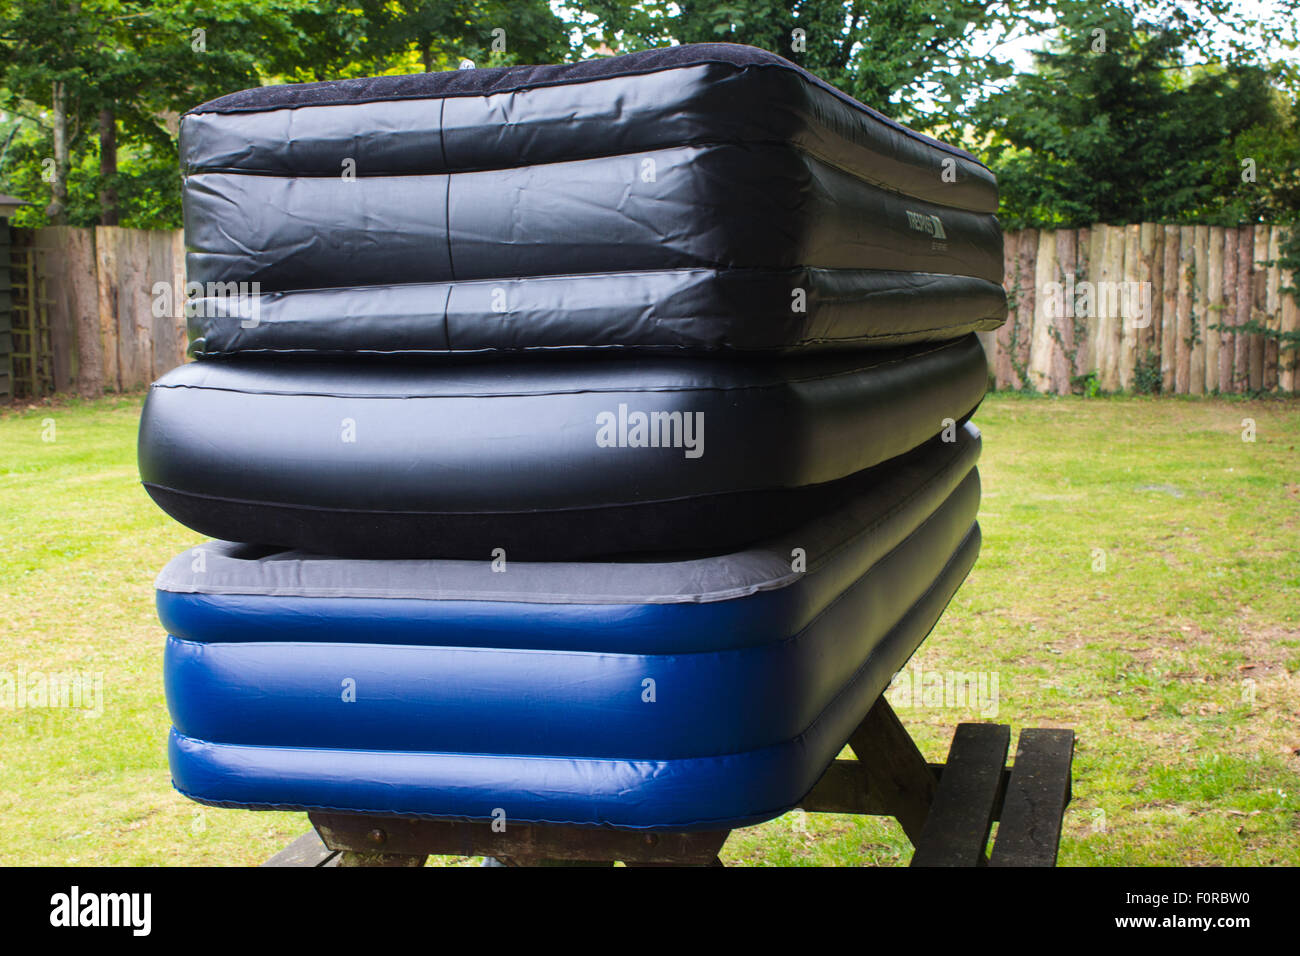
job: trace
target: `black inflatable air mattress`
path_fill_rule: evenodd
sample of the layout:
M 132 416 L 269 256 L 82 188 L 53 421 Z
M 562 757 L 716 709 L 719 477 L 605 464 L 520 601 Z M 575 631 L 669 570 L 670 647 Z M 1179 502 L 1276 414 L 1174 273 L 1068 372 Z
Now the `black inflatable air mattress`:
M 496 548 L 526 560 L 578 559 L 633 551 L 730 549 L 785 530 L 872 481 L 863 471 L 911 450 L 971 413 L 984 395 L 987 371 L 982 348 L 974 335 L 948 344 L 758 362 L 682 359 L 423 364 L 203 362 L 179 367 L 153 385 L 142 416 L 139 444 L 140 477 L 156 502 L 174 518 L 201 532 L 226 540 L 265 543 L 346 556 L 486 557 Z
M 784 349 L 932 341 L 996 327 L 1006 314 L 993 175 L 968 154 L 907 130 L 776 56 L 744 46 L 709 43 L 564 66 L 475 70 L 257 89 L 221 98 L 186 114 L 181 128 L 189 278 L 205 287 L 191 319 L 192 348 L 199 356 L 246 352 L 369 352 L 506 351 L 561 348 Z M 233 312 L 223 303 L 228 283 L 246 283 L 257 314 Z

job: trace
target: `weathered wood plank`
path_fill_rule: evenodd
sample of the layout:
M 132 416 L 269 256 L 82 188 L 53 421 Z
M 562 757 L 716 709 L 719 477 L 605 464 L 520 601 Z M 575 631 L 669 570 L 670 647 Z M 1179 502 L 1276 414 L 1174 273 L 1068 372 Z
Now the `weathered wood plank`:
M 1224 233 L 1222 306 L 1218 320 L 1221 327 L 1220 336 L 1218 381 L 1220 391 L 1224 393 L 1234 393 L 1234 375 L 1235 353 L 1237 337 L 1232 330 L 1235 324 L 1235 302 L 1237 279 L 1239 234 L 1237 228 L 1225 228 Z
M 911 862 L 916 867 L 945 866 L 975 866 L 985 862 L 985 852 L 996 810 L 996 801 L 1010 743 L 1010 728 L 1005 725 L 963 723 L 957 727 L 937 792 Z
M 1019 239 L 1018 233 L 1007 233 L 1004 237 L 1003 250 L 1004 287 L 1008 296 L 1008 315 L 1006 321 L 996 332 L 993 367 L 996 387 L 1000 389 L 1010 388 L 1012 381 L 1012 368 L 1010 352 L 1017 308 L 1018 290 L 1018 277 L 1016 255 Z
M 171 237 L 171 265 L 176 287 L 176 297 L 175 308 L 180 350 L 174 363 L 178 365 L 188 361 L 188 331 L 185 313 L 185 284 L 187 280 L 187 270 L 186 250 L 183 229 L 173 230 Z
M 1294 333 L 1300 331 L 1300 304 L 1295 296 L 1281 290 L 1285 287 L 1295 287 L 1300 280 L 1300 274 L 1283 271 L 1279 275 L 1280 316 L 1279 328 L 1282 333 Z M 1288 393 L 1295 392 L 1299 376 L 1297 366 L 1300 361 L 1300 350 L 1294 348 L 1279 352 L 1279 390 Z M 1284 244 L 1288 240 L 1285 231 L 1280 238 L 1280 243 Z
M 1076 301 L 1075 330 L 1075 363 L 1073 375 L 1077 377 L 1086 375 L 1093 367 L 1091 344 L 1091 329 L 1095 322 L 1094 318 L 1087 314 L 1079 315 Z M 1091 266 L 1092 228 L 1080 228 L 1076 235 L 1075 275 L 1077 284 L 1089 279 Z
M 922 831 L 936 792 L 936 780 L 926 761 L 886 700 L 882 695 L 850 738 L 849 745 L 865 769 L 869 788 L 877 794 L 889 814 L 896 817 L 908 837 L 915 843 Z
M 1207 315 L 1209 302 L 1208 289 L 1208 248 L 1209 228 L 1204 225 L 1195 225 L 1194 230 L 1193 278 L 1193 298 L 1191 328 L 1192 341 L 1189 357 L 1189 393 L 1202 395 L 1206 390 L 1206 357 Z
M 401 868 L 423 867 L 427 860 L 427 854 L 407 854 L 360 851 L 344 851 L 339 854 L 339 868 L 368 867 Z
M 146 281 L 150 287 L 149 304 L 151 353 L 150 358 L 150 380 L 156 379 L 184 361 L 185 343 L 185 332 L 183 324 L 183 277 L 177 286 L 178 274 L 174 260 L 174 241 L 172 232 L 157 232 L 148 234 L 148 270 Z M 158 287 L 158 283 L 164 283 L 168 291 L 161 297 L 155 296 L 152 290 Z
M 1179 273 L 1177 309 L 1177 331 L 1175 345 L 1175 391 L 1179 394 L 1188 394 L 1190 389 L 1192 321 L 1193 303 L 1193 284 L 1195 233 L 1193 226 L 1180 226 Z
M 1069 293 L 1075 285 L 1077 250 L 1077 231 L 1069 229 L 1057 231 L 1055 235 L 1056 281 L 1063 283 L 1062 308 L 1054 323 L 1055 331 L 1049 373 L 1051 391 L 1059 395 L 1069 395 L 1074 373 L 1071 358 L 1075 350 L 1075 323 L 1074 296 Z
M 327 847 L 348 853 L 394 858 L 393 863 L 403 865 L 398 858 L 429 855 L 486 856 L 521 861 L 559 860 L 604 862 L 677 863 L 684 865 L 708 865 L 716 858 L 730 831 L 671 832 L 618 830 L 598 827 L 506 823 L 503 829 L 494 830 L 492 823 L 482 822 L 401 818 L 313 812 L 308 815 Z M 341 865 L 350 865 L 346 856 Z
M 1013 335 L 1013 360 L 1012 387 L 1019 389 L 1028 385 L 1028 367 L 1036 304 L 1035 283 L 1039 229 L 1025 229 L 1020 232 L 1016 255 L 1016 264 L 1019 288 Z
M 1159 345 L 1161 361 L 1162 391 L 1168 393 L 1175 391 L 1176 345 L 1177 336 L 1180 263 L 1180 231 L 1178 226 L 1166 224 L 1163 228 L 1162 283 L 1162 315 Z
M 1057 859 L 1064 812 L 1070 800 L 1074 735 L 1071 730 L 1027 729 L 1021 732 L 1016 756 L 1002 809 L 999 830 L 990 859 L 991 866 L 1054 866 Z
M 1252 225 L 1238 228 L 1236 281 L 1234 289 L 1234 326 L 1243 326 L 1249 319 L 1253 294 L 1252 275 L 1254 232 Z M 1245 392 L 1249 385 L 1250 353 L 1249 337 L 1238 330 L 1235 334 L 1233 380 L 1233 393 Z
M 117 228 L 100 226 L 95 229 L 96 245 L 98 324 L 101 347 L 102 377 L 105 389 L 118 390 L 122 389 L 119 356 L 117 269 L 117 249 L 120 232 Z
M 1053 333 L 1058 318 L 1052 314 L 1055 307 L 1061 304 L 1061 299 L 1042 293 L 1051 283 L 1060 281 L 1055 232 L 1045 229 L 1040 231 L 1035 257 L 1034 285 L 1039 292 L 1035 299 L 1035 307 L 1030 330 L 1030 344 L 1027 366 L 1029 384 L 1037 391 L 1046 393 L 1055 391 L 1052 375 L 1053 353 L 1056 349 Z
M 1267 252 L 1268 263 L 1265 272 L 1265 325 L 1272 332 L 1279 332 L 1281 316 L 1280 294 L 1280 270 L 1277 260 L 1281 254 L 1280 245 L 1281 227 L 1273 226 L 1268 229 Z M 1262 387 L 1264 391 L 1271 392 L 1277 390 L 1279 378 L 1279 345 L 1277 339 L 1270 336 L 1265 338 L 1264 345 Z
M 1139 279 L 1143 293 L 1138 297 L 1146 312 L 1138 326 L 1137 347 L 1139 359 L 1146 361 L 1150 355 L 1159 353 L 1162 300 L 1162 275 L 1163 229 L 1154 223 L 1143 223 L 1140 232 L 1141 260 Z
M 92 229 L 65 226 L 36 229 L 34 244 L 38 252 L 38 271 L 45 277 L 44 292 L 49 301 L 48 305 L 53 356 L 53 385 L 57 392 L 75 391 L 86 396 L 97 394 L 102 386 L 101 359 L 94 340 L 97 307 L 95 238 Z
M 150 234 L 146 230 L 122 229 L 117 265 L 119 364 L 122 387 L 126 389 L 144 388 L 153 380 L 153 300 L 150 258 Z
M 1088 371 L 1094 373 L 1100 379 L 1104 356 L 1102 341 L 1105 322 L 1104 315 L 1103 294 L 1097 291 L 1106 271 L 1106 256 L 1109 227 L 1102 222 L 1091 227 L 1088 248 L 1089 280 L 1094 290 L 1089 306 L 1088 344 L 1089 360 Z
M 1141 300 L 1135 293 L 1139 286 L 1143 262 L 1141 238 L 1142 229 L 1141 224 L 1131 223 L 1124 228 L 1123 264 L 1121 277 L 1124 284 L 1119 300 L 1120 305 L 1119 328 L 1119 349 L 1117 355 L 1117 375 L 1120 388 L 1126 390 L 1132 389 L 1135 369 L 1138 357 L 1139 317 L 1136 313 Z
M 799 803 L 799 808 L 809 812 L 873 815 L 892 815 L 877 793 L 870 789 L 862 763 L 856 759 L 846 760 L 834 760 L 813 788 Z M 929 763 L 929 769 L 937 784 L 942 778 L 944 764 Z M 1010 768 L 1003 772 L 1002 793 L 1010 779 Z
M 811 812 L 889 815 L 889 809 L 876 791 L 870 787 L 864 767 L 859 760 L 835 760 L 799 804 L 801 809 Z
M 37 274 L 45 278 L 43 284 L 39 283 L 37 289 L 29 290 L 29 296 L 40 295 L 42 290 L 48 301 L 49 340 L 52 352 L 52 387 L 55 392 L 67 392 L 74 384 L 79 361 L 77 350 L 77 306 L 70 294 L 72 289 L 71 280 L 76 267 L 69 262 L 70 247 L 76 232 L 75 227 L 55 226 L 36 230 L 34 245 L 36 252 Z
M 1208 236 L 1207 265 L 1205 289 L 1207 302 L 1205 324 L 1205 392 L 1216 392 L 1220 390 L 1219 367 L 1219 354 L 1221 342 L 1221 334 L 1217 327 L 1222 322 L 1223 310 L 1224 227 L 1210 227 Z
M 99 329 L 97 276 L 97 255 L 94 229 L 78 230 L 77 251 L 72 260 L 76 270 L 72 278 L 76 308 L 78 368 L 76 390 L 84 397 L 96 397 L 104 391 L 104 360 Z
M 339 865 L 339 852 L 327 848 L 314 828 L 302 835 L 282 850 L 260 865 L 272 868 L 285 867 L 330 867 Z
M 1093 313 L 1095 317 L 1093 362 L 1100 387 L 1105 391 L 1115 391 L 1119 386 L 1118 363 L 1119 334 L 1116 315 L 1116 300 L 1113 293 L 1122 277 L 1123 253 L 1123 228 L 1101 224 L 1093 228 L 1094 271 L 1098 274 L 1094 280 L 1094 304 Z
M 1260 325 L 1266 324 L 1266 293 L 1268 249 L 1270 230 L 1269 226 L 1256 226 L 1254 230 L 1250 318 Z M 1258 332 L 1250 335 L 1249 368 L 1249 387 L 1253 392 L 1263 389 L 1263 381 L 1266 337 Z
M 1093 289 L 1093 295 L 1087 304 L 1089 315 L 1087 340 L 1089 357 L 1088 372 L 1095 373 L 1099 380 L 1104 362 L 1104 351 L 1102 340 L 1105 325 L 1103 295 L 1098 290 L 1106 269 L 1107 242 L 1109 227 L 1102 222 L 1091 226 L 1088 247 L 1089 281 Z

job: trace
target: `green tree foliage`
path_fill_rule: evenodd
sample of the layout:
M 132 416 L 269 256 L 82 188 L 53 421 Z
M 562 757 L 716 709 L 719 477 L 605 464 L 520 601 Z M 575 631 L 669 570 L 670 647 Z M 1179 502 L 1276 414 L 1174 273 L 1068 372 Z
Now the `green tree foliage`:
M 984 153 L 999 176 L 1004 226 L 1076 226 L 1094 222 L 1184 221 L 1221 222 L 1251 220 L 1295 200 L 1266 187 L 1244 188 L 1240 161 L 1248 152 L 1267 165 L 1269 182 L 1281 182 L 1273 173 L 1295 159 L 1293 133 L 1286 147 L 1287 105 L 1262 65 L 1237 60 L 1193 67 L 1185 66 L 1196 30 L 1187 19 L 1143 20 L 1119 5 L 1090 8 L 1064 23 L 1048 50 L 1035 54 L 1036 70 L 1021 76 L 1006 89 L 982 99 L 973 111 L 978 127 L 989 135 Z
M 507 0 L 429 0 L 397 3 L 390 0 L 368 0 L 360 5 L 367 11 L 370 43 L 380 57 L 390 57 L 410 50 L 417 53 L 422 70 L 454 69 L 465 58 L 479 66 L 492 66 L 561 61 L 567 52 L 567 26 L 544 2 L 511 2 Z
M 20 224 L 113 222 L 148 228 L 180 223 L 176 138 L 178 114 L 206 99 L 251 85 L 454 68 L 465 58 L 480 66 L 559 61 L 589 55 L 603 43 L 621 53 L 679 42 L 725 41 L 752 44 L 785 56 L 874 107 L 923 130 L 967 146 L 991 162 L 1003 183 L 1003 221 L 1009 226 L 1154 219 L 1229 222 L 1291 219 L 1300 207 L 1299 65 L 1277 53 L 1296 46 L 1296 0 L 1275 0 L 1256 15 L 1229 0 L 572 0 L 553 8 L 549 0 L 0 0 L 0 189 L 30 200 Z M 1031 70 L 1017 73 L 1015 52 L 1028 44 L 1042 49 Z M 1094 50 L 1096 29 L 1106 30 L 1106 48 Z
M 265 73 L 289 81 L 312 81 L 371 75 L 454 69 L 466 58 L 481 67 L 562 61 L 568 54 L 568 26 L 544 0 L 320 0 L 289 16 L 290 41 L 274 52 L 265 64 Z
M 1017 28 L 1037 30 L 1029 15 L 1044 4 L 1023 0 L 798 0 L 645 0 L 636 4 L 615 0 L 576 0 L 571 6 L 582 14 L 587 43 L 603 40 L 623 52 L 678 42 L 734 42 L 760 47 L 790 59 L 867 104 L 918 126 L 961 128 L 966 122 L 966 104 L 973 92 L 1012 74 L 1012 66 L 997 44 Z
M 305 5 L 307 0 L 3 0 L 0 4 L 0 108 L 5 114 L 0 140 L 8 145 L 0 155 L 0 184 L 35 204 L 20 213 L 20 224 L 37 224 L 48 221 L 90 225 L 104 214 L 103 196 L 116 194 L 123 224 L 149 226 L 179 221 L 176 121 L 180 112 L 203 99 L 259 82 L 260 65 L 289 28 L 286 16 Z M 118 150 L 126 161 L 117 165 Z
M 33 202 L 15 218 L 21 226 L 60 221 L 83 226 L 106 220 L 149 229 L 181 224 L 176 138 L 179 113 L 205 100 L 266 81 L 299 81 L 428 69 L 453 69 L 465 58 L 482 65 L 554 61 L 568 54 L 567 27 L 544 0 L 354 0 L 0 0 L 0 188 Z

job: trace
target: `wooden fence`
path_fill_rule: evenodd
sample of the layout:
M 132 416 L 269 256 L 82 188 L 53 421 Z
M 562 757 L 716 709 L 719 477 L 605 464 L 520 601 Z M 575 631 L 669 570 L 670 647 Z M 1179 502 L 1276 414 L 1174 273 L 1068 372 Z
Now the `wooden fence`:
M 1277 259 L 1284 231 L 1277 226 L 1218 227 L 1147 224 L 1049 231 L 1031 229 L 1005 235 L 1004 263 L 1012 313 L 1000 331 L 982 334 L 995 386 L 1064 394 L 1077 389 L 1091 372 L 1102 391 L 1141 390 L 1188 393 L 1297 390 L 1296 352 L 1280 351 L 1277 339 L 1235 330 L 1251 320 L 1278 332 L 1300 331 L 1297 302 L 1281 290 L 1295 281 L 1269 262 Z M 44 378 L 57 391 L 92 395 L 142 387 L 186 359 L 183 313 L 184 249 L 181 231 L 56 227 L 13 231 L 14 253 L 32 255 L 42 292 L 30 304 L 30 323 L 47 323 L 52 350 Z M 155 284 L 169 283 L 170 300 L 160 307 Z M 15 329 L 24 320 L 15 301 Z
M 14 258 L 30 262 L 36 279 L 28 295 L 16 298 L 13 307 L 15 328 L 48 330 L 49 350 L 48 369 L 33 368 L 27 394 L 41 394 L 52 386 L 53 391 L 95 396 L 107 391 L 140 388 L 185 360 L 186 338 L 182 296 L 174 293 L 183 287 L 184 251 L 181 231 L 153 231 L 112 227 L 12 229 Z M 164 299 L 155 294 L 155 283 L 167 283 L 169 291 Z
M 982 334 L 995 386 L 1064 394 L 1080 389 L 1082 379 L 1092 373 L 1101 391 L 1137 390 L 1185 394 L 1296 391 L 1296 351 L 1279 348 L 1279 340 L 1259 332 L 1233 331 L 1251 322 L 1274 332 L 1300 332 L 1300 316 L 1295 298 L 1282 290 L 1296 281 L 1274 264 L 1285 235 L 1282 227 L 1263 225 L 1232 228 L 1147 223 L 1054 231 L 1029 229 L 1006 234 L 1004 248 L 1005 283 L 1012 307 L 1008 321 L 998 332 Z

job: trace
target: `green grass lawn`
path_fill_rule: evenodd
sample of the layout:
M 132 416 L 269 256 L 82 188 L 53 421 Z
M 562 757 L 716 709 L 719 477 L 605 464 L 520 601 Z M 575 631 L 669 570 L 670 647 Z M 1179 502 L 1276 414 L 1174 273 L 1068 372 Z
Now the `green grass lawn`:
M 1047 399 L 997 395 L 988 399 L 975 419 L 984 431 L 984 549 L 975 570 L 915 660 L 926 672 L 982 672 L 997 678 L 996 719 L 1014 726 L 1069 726 L 1078 733 L 1073 804 L 1067 814 L 1061 862 L 1085 865 L 1300 864 L 1300 406 L 1297 402 L 1151 399 Z M 155 508 L 138 484 L 134 461 L 139 395 L 0 412 L 0 676 L 70 671 L 103 675 L 103 716 L 56 708 L 0 708 L 0 864 L 248 864 L 260 862 L 306 828 L 305 815 L 207 809 L 172 792 L 165 759 L 167 719 L 161 679 L 162 634 L 154 615 L 152 580 L 165 561 L 200 539 Z M 901 864 L 911 851 L 895 823 L 877 819 L 796 813 L 732 835 L 723 856 L 731 864 Z M 979 706 L 898 700 L 899 714 L 932 760 L 942 759 L 956 722 L 981 719 Z M 1256 441 L 1242 441 L 1244 418 L 1255 421 Z

